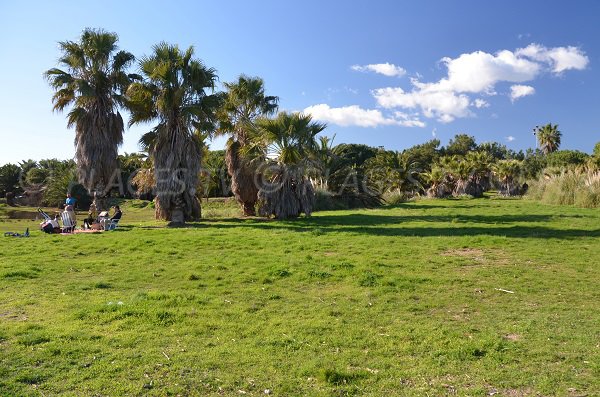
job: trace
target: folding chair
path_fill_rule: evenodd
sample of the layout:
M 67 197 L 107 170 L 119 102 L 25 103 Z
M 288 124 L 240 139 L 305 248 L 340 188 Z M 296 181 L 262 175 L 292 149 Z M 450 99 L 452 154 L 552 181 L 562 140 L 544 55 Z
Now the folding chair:
M 69 211 L 66 211 L 62 212 L 61 217 L 63 225 L 62 232 L 65 233 L 71 233 L 73 232 L 76 225 L 76 220 L 72 219 L 71 215 Z

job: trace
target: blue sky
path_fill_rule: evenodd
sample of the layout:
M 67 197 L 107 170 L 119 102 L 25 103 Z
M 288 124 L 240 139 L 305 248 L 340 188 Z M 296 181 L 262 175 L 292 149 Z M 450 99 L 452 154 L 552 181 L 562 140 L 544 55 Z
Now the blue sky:
M 600 18 L 600 2 L 500 1 L 356 1 L 295 1 L 181 1 L 171 4 L 148 1 L 64 2 L 0 2 L 0 140 L 0 164 L 31 158 L 72 158 L 74 131 L 66 128 L 65 115 L 51 112 L 51 91 L 41 74 L 55 65 L 59 55 L 57 41 L 75 40 L 85 27 L 101 28 L 118 33 L 120 47 L 139 56 L 149 52 L 152 45 L 162 40 L 185 47 L 194 45 L 197 57 L 218 71 L 221 81 L 232 81 L 241 73 L 263 77 L 269 95 L 279 95 L 281 109 L 306 111 L 329 123 L 326 135 L 336 135 L 335 143 L 354 142 L 400 150 L 436 136 L 445 143 L 458 132 L 473 135 L 479 142 L 495 140 L 517 150 L 536 146 L 531 129 L 541 123 L 558 123 L 563 134 L 563 148 L 591 151 L 600 138 L 600 43 L 597 22 Z M 138 127 L 127 130 L 121 152 L 138 151 L 137 141 L 146 128 Z M 212 148 L 222 148 L 223 141 L 214 141 Z

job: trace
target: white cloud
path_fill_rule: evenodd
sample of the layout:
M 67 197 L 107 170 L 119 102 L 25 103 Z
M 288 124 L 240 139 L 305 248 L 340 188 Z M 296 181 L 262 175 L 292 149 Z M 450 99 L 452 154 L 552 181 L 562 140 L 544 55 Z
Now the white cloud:
M 486 108 L 490 106 L 488 102 L 480 98 L 478 98 L 473 101 L 472 105 L 479 109 L 480 108 Z
M 344 127 L 350 126 L 369 127 L 376 127 L 382 125 L 396 125 L 410 127 L 424 127 L 426 124 L 413 115 L 409 115 L 402 112 L 395 112 L 392 118 L 384 116 L 380 110 L 368 109 L 364 109 L 356 105 L 334 108 L 326 104 L 319 104 L 305 108 L 303 112 L 312 115 L 314 119 L 338 125 Z
M 585 69 L 589 63 L 589 59 L 582 50 L 575 46 L 547 48 L 538 44 L 530 44 L 529 46 L 519 49 L 515 52 L 518 56 L 529 58 L 539 62 L 542 62 L 550 65 L 554 73 L 559 74 L 569 69 L 581 70 Z
M 400 87 L 392 88 L 391 87 L 373 90 L 373 94 L 379 105 L 385 108 L 395 108 L 397 107 L 411 109 L 419 108 L 425 117 L 432 118 L 437 118 L 439 122 L 447 123 L 452 121 L 458 117 L 466 117 L 471 114 L 468 108 L 470 101 L 466 95 L 458 95 L 450 91 L 445 91 L 431 92 L 423 90 L 414 90 L 410 92 L 404 92 Z
M 446 57 L 441 60 L 448 67 L 448 76 L 434 84 L 428 84 L 425 88 L 431 90 L 442 90 L 477 93 L 486 92 L 493 92 L 494 85 L 501 81 L 514 82 L 520 82 L 532 80 L 540 72 L 541 66 L 537 63 L 524 58 L 519 58 L 512 51 L 504 50 L 494 55 L 480 51 L 462 55 L 454 59 Z
M 372 93 L 378 104 L 385 108 L 418 109 L 426 118 L 435 118 L 444 124 L 459 118 L 473 116 L 471 108 L 484 108 L 489 106 L 488 102 L 480 98 L 471 101 L 469 94 L 496 95 L 495 88 L 498 83 L 521 83 L 534 80 L 545 72 L 558 74 L 570 69 L 581 70 L 587 67 L 590 59 L 576 46 L 547 48 L 536 44 L 531 45 L 514 51 L 504 50 L 492 54 L 481 51 L 463 54 L 455 58 L 446 57 L 441 60 L 447 69 L 447 75 L 436 82 L 422 82 L 420 77 L 411 79 L 412 91 L 406 91 L 399 87 L 390 87 L 375 89 Z M 535 88 L 526 85 L 516 84 L 511 87 L 511 97 L 513 101 L 521 97 L 534 94 Z
M 509 88 L 511 88 L 510 97 L 513 102 L 522 97 L 533 95 L 535 92 L 535 88 L 527 85 L 513 85 Z
M 386 63 L 377 64 L 359 65 L 355 65 L 351 66 L 352 70 L 363 72 L 373 72 L 384 75 L 390 77 L 400 77 L 406 74 L 406 70 L 401 67 L 386 62 Z
M 513 136 L 507 136 L 506 139 L 509 142 L 513 142 L 516 138 Z

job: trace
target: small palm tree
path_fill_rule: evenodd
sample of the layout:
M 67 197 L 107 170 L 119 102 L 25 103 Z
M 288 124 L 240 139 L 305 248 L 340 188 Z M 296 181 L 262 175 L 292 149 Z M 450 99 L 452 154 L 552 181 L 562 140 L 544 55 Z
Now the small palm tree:
M 257 127 L 253 144 L 249 146 L 248 153 L 254 152 L 253 156 L 268 159 L 271 166 L 262 173 L 267 180 L 260 188 L 258 194 L 259 213 L 263 216 L 274 216 L 279 219 L 284 219 L 298 217 L 303 211 L 308 217 L 312 212 L 312 208 L 314 204 L 314 189 L 306 174 L 315 166 L 314 154 L 317 150 L 318 146 L 316 135 L 326 128 L 325 124 L 313 122 L 311 116 L 298 113 L 280 112 L 276 118 L 270 119 L 265 118 L 257 120 Z
M 255 123 L 258 118 L 271 115 L 276 112 L 278 105 L 278 97 L 265 95 L 264 84 L 262 79 L 255 77 L 249 77 L 241 75 L 236 83 L 224 83 L 226 90 L 223 103 L 218 113 L 219 119 L 219 128 L 216 134 L 230 135 L 226 148 L 226 160 L 228 172 L 232 180 L 231 188 L 237 201 L 241 206 L 245 216 L 255 216 L 255 207 L 257 199 L 258 189 L 255 179 L 256 167 L 241 155 L 241 151 L 249 142 L 249 135 L 251 130 L 256 128 Z
M 534 129 L 534 135 L 536 135 L 539 144 L 543 152 L 547 154 L 557 151 L 560 147 L 562 134 L 558 129 L 558 125 L 554 125 L 550 123 L 543 126 L 536 126 Z
M 378 189 L 381 193 L 390 192 L 402 193 L 409 196 L 413 196 L 424 188 L 419 181 L 419 165 L 401 152 L 387 151 L 381 150 L 376 156 L 366 161 L 370 176 L 373 181 L 372 186 L 379 185 Z
M 65 41 L 58 43 L 62 53 L 59 63 L 64 69 L 52 68 L 45 72 L 45 76 L 55 91 L 53 98 L 54 110 L 61 111 L 72 105 L 68 115 L 68 127 L 74 126 L 76 131 L 75 142 L 78 179 L 87 190 L 101 198 L 106 194 L 106 188 L 111 184 L 118 166 L 117 156 L 119 146 L 123 140 L 124 124 L 119 110 L 124 104 L 123 92 L 137 75 L 127 74 L 126 70 L 134 60 L 134 56 L 129 52 L 119 51 L 117 45 L 118 35 L 100 30 L 86 29 L 82 34 L 79 42 Z M 95 204 L 102 208 L 102 199 Z
M 131 114 L 130 125 L 155 121 L 157 125 L 140 139 L 141 145 L 145 147 L 153 161 L 156 185 L 156 217 L 179 224 L 189 220 L 198 220 L 200 216 L 200 204 L 196 195 L 203 143 L 199 131 L 214 131 L 216 120 L 216 111 L 220 105 L 220 95 L 207 93 L 214 91 L 217 76 L 215 70 L 207 67 L 200 61 L 193 58 L 193 47 L 189 47 L 186 51 L 181 51 L 178 46 L 164 43 L 153 46 L 153 53 L 141 59 L 140 68 L 145 78 L 144 82 L 134 82 L 127 91 L 129 99 L 128 104 Z
M 447 172 L 440 166 L 434 165 L 431 170 L 422 174 L 423 177 L 429 186 L 426 192 L 428 197 L 433 198 L 442 198 L 447 196 L 451 193 L 451 189 L 449 189 L 448 178 Z
M 501 160 L 493 166 L 493 171 L 500 184 L 499 194 L 507 196 L 512 196 L 519 195 L 520 191 L 519 187 L 517 184 L 517 179 L 521 173 L 523 164 L 518 160 Z

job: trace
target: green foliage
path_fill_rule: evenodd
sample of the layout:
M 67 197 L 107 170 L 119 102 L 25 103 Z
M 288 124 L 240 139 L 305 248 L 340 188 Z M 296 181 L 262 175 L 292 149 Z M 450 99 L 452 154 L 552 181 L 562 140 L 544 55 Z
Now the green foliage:
M 414 196 L 424 189 L 418 179 L 419 177 L 419 165 L 410 158 L 405 153 L 380 150 L 375 156 L 367 160 L 365 164 L 369 181 L 369 186 L 381 194 L 389 192 L 396 192 L 408 197 Z
M 536 135 L 540 147 L 544 154 L 548 154 L 556 151 L 560 148 L 562 133 L 558 129 L 558 125 L 554 125 L 550 123 L 543 126 L 536 126 L 534 129 L 534 135 Z
M 486 153 L 495 160 L 503 160 L 512 159 L 523 160 L 524 156 L 522 151 L 517 153 L 513 150 L 507 148 L 506 145 L 500 144 L 496 142 L 484 142 L 479 144 L 476 150 L 482 152 Z
M 21 169 L 17 165 L 8 163 L 0 167 L 0 197 L 5 197 L 7 192 L 20 192 L 20 181 Z
M 452 156 L 456 155 L 463 156 L 472 151 L 476 150 L 477 146 L 476 142 L 474 137 L 466 134 L 457 134 L 454 138 L 450 140 L 448 145 L 443 149 L 443 154 L 447 156 Z
M 64 162 L 54 161 L 48 162 L 45 164 L 51 164 L 53 168 L 51 168 L 45 182 L 45 187 L 42 204 L 46 206 L 57 207 L 64 203 L 68 192 L 77 200 L 76 205 L 80 209 L 87 209 L 92 200 L 87 191 L 82 185 L 77 182 L 77 170 L 74 161 L 69 160 Z
M 118 146 L 123 142 L 124 123 L 119 110 L 125 103 L 124 93 L 131 81 L 139 76 L 128 74 L 127 69 L 135 59 L 131 53 L 119 50 L 117 45 L 118 35 L 99 29 L 88 29 L 83 31 L 78 41 L 63 41 L 58 44 L 62 53 L 59 59 L 60 68 L 48 69 L 44 75 L 55 92 L 52 98 L 54 110 L 61 111 L 70 108 L 67 118 L 67 127 L 75 127 L 75 155 L 78 167 L 78 179 L 90 192 L 95 191 L 102 197 L 106 192 L 105 188 L 111 184 L 114 173 L 118 166 L 117 159 Z
M 559 167 L 566 168 L 583 165 L 589 160 L 590 156 L 583 152 L 575 150 L 559 150 L 551 153 L 547 155 L 547 166 L 552 167 Z
M 600 142 L 599 142 L 595 144 L 593 151 L 593 157 L 598 158 L 600 158 Z
M 25 180 L 28 185 L 41 185 L 45 183 L 50 174 L 51 170 L 46 168 L 39 168 L 35 167 L 29 169 L 25 174 Z
M 574 205 L 586 208 L 600 208 L 600 173 L 596 172 L 583 172 L 576 170 L 563 171 L 557 174 L 546 174 L 536 181 L 531 183 L 529 189 L 528 197 L 548 204 L 569 205 Z
M 225 197 L 231 195 L 231 176 L 228 174 L 225 159 L 225 150 L 218 150 L 214 151 L 206 151 L 203 160 L 201 183 L 203 187 L 204 197 Z
M 193 46 L 184 51 L 176 45 L 171 45 L 164 42 L 154 45 L 152 54 L 141 59 L 140 67 L 146 80 L 132 83 L 127 90 L 128 105 L 131 115 L 129 125 L 155 122 L 153 129 L 142 136 L 140 143 L 148 152 L 153 162 L 155 173 L 162 173 L 155 176 L 156 190 L 156 218 L 171 220 L 176 223 L 200 219 L 200 206 L 195 193 L 201 166 L 201 158 L 204 145 L 203 139 L 215 129 L 217 120 L 216 113 L 222 101 L 222 96 L 214 93 L 217 77 L 215 69 L 206 67 L 200 60 L 193 58 L 194 53 Z
M 403 151 L 402 153 L 404 157 L 410 160 L 417 165 L 421 172 L 431 170 L 432 165 L 440 158 L 440 152 L 439 148 L 441 143 L 439 139 L 434 139 L 424 143 L 416 145 Z
M 547 158 L 541 150 L 527 149 L 525 156 L 523 160 L 523 177 L 530 180 L 533 179 L 537 179 L 542 171 L 547 167 Z

